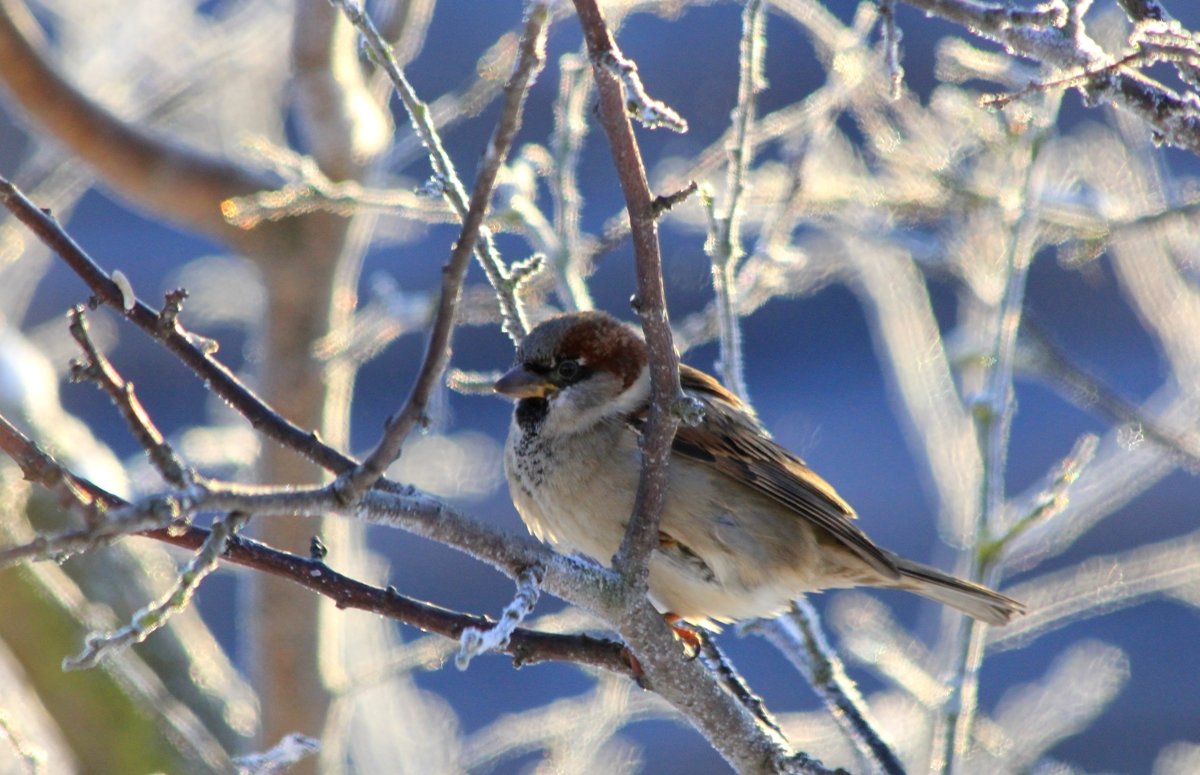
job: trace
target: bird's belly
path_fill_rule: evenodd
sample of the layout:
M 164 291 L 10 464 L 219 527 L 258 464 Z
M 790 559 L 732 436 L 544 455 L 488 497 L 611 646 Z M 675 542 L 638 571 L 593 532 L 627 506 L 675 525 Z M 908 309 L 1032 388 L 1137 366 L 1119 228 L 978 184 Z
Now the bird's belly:
M 780 613 L 797 594 L 820 587 L 812 576 L 815 549 L 806 535 L 781 536 L 766 527 L 776 506 L 762 499 L 741 497 L 739 513 L 733 513 L 728 481 L 689 461 L 673 460 L 668 493 L 660 527 L 662 541 L 650 560 L 649 593 L 658 610 L 704 626 Z M 514 501 L 526 525 L 536 537 L 554 544 L 563 552 L 584 554 L 607 566 L 620 546 L 633 505 L 640 471 L 640 458 L 633 433 L 628 436 L 590 444 L 586 451 L 562 442 L 552 449 L 516 445 L 509 448 L 506 460 Z M 580 465 L 580 459 L 597 460 L 594 465 Z
M 514 491 L 514 499 L 525 524 L 536 537 L 554 544 L 567 553 L 581 553 L 607 565 L 619 547 L 635 497 L 638 472 L 637 464 L 604 465 L 598 460 L 589 466 L 580 461 L 599 458 L 595 449 L 581 450 L 578 444 L 560 443 L 551 448 L 521 449 L 510 450 L 507 461 L 510 476 L 523 486 L 528 495 L 524 504 Z M 617 444 L 599 445 L 609 457 L 623 456 L 628 453 Z
M 784 611 L 792 600 L 804 591 L 793 576 L 759 580 L 751 585 L 742 584 L 738 579 L 715 581 L 677 568 L 664 557 L 656 554 L 651 560 L 649 584 L 651 601 L 662 612 L 671 613 L 688 622 L 717 630 L 717 625 L 759 617 L 773 617 Z

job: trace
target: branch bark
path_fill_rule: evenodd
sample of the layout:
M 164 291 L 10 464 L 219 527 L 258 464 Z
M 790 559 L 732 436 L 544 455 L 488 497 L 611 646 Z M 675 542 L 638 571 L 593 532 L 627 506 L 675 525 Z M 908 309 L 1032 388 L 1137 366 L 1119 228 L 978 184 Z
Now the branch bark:
M 1066 70 L 1103 71 L 1079 87 L 1091 102 L 1108 100 L 1139 117 L 1149 125 L 1158 140 L 1200 155 L 1200 111 L 1194 102 L 1136 71 L 1121 69 L 1106 69 L 1113 61 L 1086 35 L 1081 18 L 1068 23 L 1067 7 L 1060 2 L 1049 3 L 1032 10 L 1018 9 L 1006 4 L 976 2 L 972 0 L 903 0 L 909 5 L 930 14 L 965 26 L 974 34 L 997 42 L 1016 55 Z M 1162 12 L 1161 6 L 1147 0 L 1128 0 L 1123 6 L 1134 14 L 1146 13 L 1150 19 L 1156 11 Z

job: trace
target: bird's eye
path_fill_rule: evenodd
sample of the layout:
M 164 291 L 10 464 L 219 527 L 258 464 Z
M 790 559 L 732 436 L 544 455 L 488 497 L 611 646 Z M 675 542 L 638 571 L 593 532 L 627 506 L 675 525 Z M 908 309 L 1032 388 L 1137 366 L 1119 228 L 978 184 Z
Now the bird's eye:
M 581 371 L 580 363 L 574 360 L 565 360 L 558 363 L 555 370 L 557 376 L 560 380 L 568 382 L 578 377 Z

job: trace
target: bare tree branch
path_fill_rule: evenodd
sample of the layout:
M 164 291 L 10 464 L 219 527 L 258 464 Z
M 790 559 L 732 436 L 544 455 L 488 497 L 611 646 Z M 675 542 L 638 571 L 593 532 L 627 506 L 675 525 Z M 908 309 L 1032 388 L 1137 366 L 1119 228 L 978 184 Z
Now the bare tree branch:
M 521 113 L 528 89 L 544 66 L 546 29 L 549 18 L 548 6 L 542 2 L 532 2 L 526 16 L 526 26 L 521 42 L 520 55 L 505 89 L 505 99 L 501 114 L 475 182 L 460 234 L 442 275 L 442 287 L 423 362 L 403 408 L 387 421 L 384 434 L 374 451 L 352 472 L 341 480 L 342 492 L 348 503 L 352 502 L 373 485 L 399 454 L 405 438 L 416 424 L 425 420 L 426 405 L 433 390 L 439 386 L 450 357 L 451 340 L 464 279 L 488 210 L 494 186 L 521 123 Z M 520 304 L 516 297 L 516 288 L 513 284 L 505 289 L 519 312 Z
M 1097 73 L 1081 89 L 1092 103 L 1108 100 L 1138 116 L 1152 128 L 1152 133 L 1162 142 L 1200 154 L 1200 108 L 1194 102 L 1151 79 L 1135 71 L 1113 71 L 1106 68 L 1111 61 L 1086 34 L 1081 17 L 1068 26 L 1067 6 L 1060 0 L 1054 0 L 1027 11 L 1007 4 L 985 3 L 974 0 L 903 0 L 909 5 L 931 14 L 967 27 L 973 33 L 1002 44 L 1015 54 L 1062 69 Z M 1126 6 L 1136 13 L 1162 11 L 1156 3 L 1133 2 Z
M 377 62 L 388 76 L 405 106 L 413 127 L 426 149 L 435 172 L 437 184 L 461 220 L 467 222 L 470 206 L 466 191 L 429 115 L 429 107 L 421 101 L 402 71 L 391 50 L 361 6 L 353 0 L 333 0 L 362 35 Z M 527 329 L 521 310 L 508 286 L 506 270 L 492 242 L 490 230 L 478 224 L 479 240 L 473 246 L 486 275 L 499 296 L 504 314 L 505 330 L 517 342 Z
M 756 620 L 743 629 L 747 632 L 760 634 L 773 643 L 809 681 L 826 704 L 834 718 L 873 769 L 891 775 L 903 775 L 906 769 L 886 741 L 880 736 L 867 704 L 855 684 L 846 674 L 841 660 L 828 643 L 815 610 L 805 599 L 793 602 L 792 610 L 772 621 Z
M 677 358 L 672 342 L 663 289 L 654 203 L 628 114 L 621 83 L 608 66 L 616 47 L 595 0 L 576 0 L 575 4 L 585 36 L 600 99 L 600 120 L 608 138 L 613 160 L 624 194 L 634 246 L 638 286 L 634 306 L 640 317 L 649 351 L 652 388 L 651 409 L 642 440 L 643 466 L 632 517 L 620 550 L 614 560 L 614 568 L 633 588 L 635 597 L 644 600 L 649 554 L 658 541 L 658 525 L 667 488 L 667 473 L 671 443 L 679 420 L 677 407 L 681 399 Z M 677 684 L 680 675 L 671 675 L 666 626 L 648 604 L 629 607 L 618 630 L 633 646 L 653 685 L 669 702 L 684 711 L 734 767 L 747 773 L 785 770 L 822 771 L 826 768 L 801 755 L 790 756 L 746 708 L 716 685 L 706 670 L 685 670 L 694 676 L 691 683 Z M 695 697 L 708 697 L 707 707 L 697 707 Z
M 85 283 L 99 301 L 115 308 L 146 333 L 162 344 L 192 370 L 219 395 L 233 406 L 257 429 L 279 442 L 296 450 L 327 470 L 341 472 L 354 465 L 350 459 L 319 441 L 316 434 L 299 428 L 271 409 L 222 364 L 173 318 L 165 319 L 139 300 L 130 309 L 124 310 L 122 290 L 74 241 L 54 218 L 34 205 L 8 180 L 0 176 L 0 202 L 64 260 Z
M 56 542 L 54 538 L 40 538 L 28 544 L 0 549 L 0 568 L 31 559 L 46 559 L 64 546 L 79 550 L 138 533 L 175 546 L 198 550 L 210 539 L 211 531 L 195 526 L 141 530 L 141 523 L 162 521 L 163 515 L 159 507 L 139 508 L 68 472 L 0 416 L 0 449 L 21 466 L 26 478 L 59 493 L 66 500 L 74 500 L 89 508 L 98 502 L 107 512 L 127 512 L 128 518 L 112 521 L 63 536 L 66 540 Z M 321 560 L 280 551 L 246 537 L 231 535 L 220 555 L 224 560 L 289 580 L 334 600 L 340 608 L 354 608 L 393 618 L 428 632 L 435 632 L 457 640 L 466 628 L 489 629 L 495 624 L 485 617 L 459 613 L 406 597 L 390 587 L 383 589 L 360 582 L 335 571 Z M 569 661 L 601 668 L 621 675 L 633 674 L 620 644 L 584 635 L 560 635 L 534 631 L 515 627 L 505 648 L 518 665 L 549 661 Z M 503 551 L 489 552 L 493 561 L 503 559 Z M 521 541 L 526 547 L 548 553 L 532 542 Z M 320 514 L 323 508 L 316 504 L 305 513 Z M 332 493 L 327 488 L 310 491 Z M 492 540 L 500 535 L 490 530 Z M 470 526 L 458 525 L 460 531 Z

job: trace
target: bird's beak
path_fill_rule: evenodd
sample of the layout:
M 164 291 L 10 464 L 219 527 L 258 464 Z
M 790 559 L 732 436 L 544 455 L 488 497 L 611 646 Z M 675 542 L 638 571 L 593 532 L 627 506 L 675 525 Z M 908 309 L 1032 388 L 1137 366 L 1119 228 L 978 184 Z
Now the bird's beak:
M 494 383 L 493 388 L 496 392 L 512 398 L 519 398 L 544 397 L 552 390 L 553 385 L 546 380 L 545 376 L 536 374 L 526 369 L 518 364 Z

